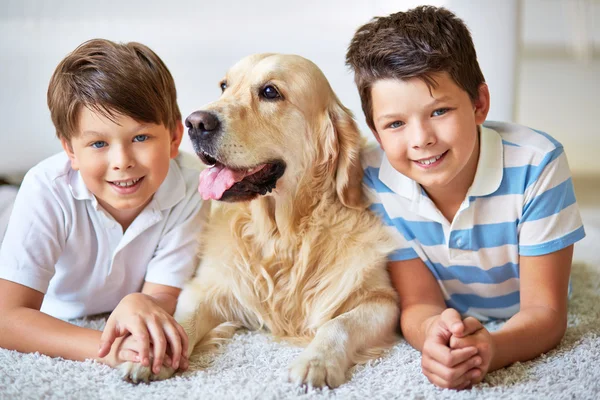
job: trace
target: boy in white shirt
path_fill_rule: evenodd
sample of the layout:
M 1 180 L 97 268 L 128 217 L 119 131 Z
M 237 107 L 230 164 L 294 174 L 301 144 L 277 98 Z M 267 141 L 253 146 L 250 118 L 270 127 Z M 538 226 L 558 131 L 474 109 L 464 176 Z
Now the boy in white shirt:
M 54 125 L 65 152 L 43 161 L 28 172 L 20 188 L 0 252 L 0 347 L 75 360 L 95 359 L 112 366 L 128 361 L 139 361 L 159 373 L 162 364 L 186 369 L 187 334 L 172 317 L 182 285 L 193 274 L 196 264 L 197 238 L 207 211 L 196 189 L 200 166 L 195 157 L 178 154 L 183 131 L 173 78 L 165 65 L 151 49 L 138 43 L 117 44 L 106 40 L 95 39 L 81 44 L 58 65 L 49 84 L 48 103 Z M 75 318 L 112 311 L 103 332 L 75 326 L 60 319 Z

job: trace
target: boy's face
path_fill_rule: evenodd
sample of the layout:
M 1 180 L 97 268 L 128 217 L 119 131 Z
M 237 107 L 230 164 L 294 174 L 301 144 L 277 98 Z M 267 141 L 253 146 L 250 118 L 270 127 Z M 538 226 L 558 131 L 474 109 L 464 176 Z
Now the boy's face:
M 176 132 L 172 133 L 162 125 L 138 122 L 127 116 L 116 114 L 114 122 L 102 115 L 83 107 L 79 114 L 78 132 L 71 140 L 70 144 L 62 139 L 63 147 L 71 159 L 72 168 L 79 171 L 86 186 L 96 197 L 100 205 L 120 223 L 134 219 L 144 208 L 167 176 L 170 160 L 176 156 L 183 132 L 183 128 L 180 122 Z
M 455 84 L 446 72 L 432 75 L 439 86 L 430 90 L 424 81 L 418 78 L 403 80 L 390 79 L 377 81 L 372 88 L 373 119 L 376 130 L 375 134 L 389 161 L 396 170 L 414 180 L 430 193 L 451 190 L 467 191 L 473 180 L 477 164 L 479 151 L 479 143 L 477 126 L 485 121 L 489 105 L 489 93 L 485 84 L 480 85 L 479 98 L 474 104 L 467 93 Z

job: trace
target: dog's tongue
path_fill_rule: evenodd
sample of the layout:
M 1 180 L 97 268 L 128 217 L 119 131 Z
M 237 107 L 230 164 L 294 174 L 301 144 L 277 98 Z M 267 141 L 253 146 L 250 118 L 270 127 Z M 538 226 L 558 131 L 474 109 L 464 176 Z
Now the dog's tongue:
M 241 181 L 247 176 L 255 173 L 262 169 L 265 165 L 259 166 L 251 170 L 233 170 L 221 164 L 217 164 L 202 171 L 199 178 L 199 188 L 198 190 L 204 200 L 212 199 L 219 200 L 222 196 L 224 192 L 230 188 L 236 183 Z
M 220 199 L 225 191 L 233 186 L 237 182 L 243 180 L 247 173 L 246 171 L 230 169 L 220 164 L 218 164 L 202 171 L 199 178 L 199 192 L 204 200 L 212 199 L 216 200 Z

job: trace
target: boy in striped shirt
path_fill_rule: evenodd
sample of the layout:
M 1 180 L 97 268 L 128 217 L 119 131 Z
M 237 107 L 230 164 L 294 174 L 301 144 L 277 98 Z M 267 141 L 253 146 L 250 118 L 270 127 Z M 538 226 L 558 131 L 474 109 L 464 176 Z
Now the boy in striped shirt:
M 574 194 L 570 173 L 563 146 L 547 134 L 514 124 L 485 121 L 490 106 L 490 97 L 468 29 L 460 19 L 444 8 L 424 6 L 376 19 L 358 29 L 348 49 L 347 64 L 353 69 L 367 123 L 381 146 L 364 155 L 365 182 L 373 199 L 372 209 L 379 213 L 397 237 L 398 249 L 390 257 L 389 268 L 392 281 L 400 296 L 401 328 L 405 339 L 422 353 L 422 370 L 430 381 L 439 387 L 461 389 L 482 381 L 486 373 L 518 361 L 529 360 L 557 346 L 566 331 L 569 280 L 574 243 L 585 236 Z M 509 319 L 499 331 L 489 332 L 480 322 L 492 319 Z

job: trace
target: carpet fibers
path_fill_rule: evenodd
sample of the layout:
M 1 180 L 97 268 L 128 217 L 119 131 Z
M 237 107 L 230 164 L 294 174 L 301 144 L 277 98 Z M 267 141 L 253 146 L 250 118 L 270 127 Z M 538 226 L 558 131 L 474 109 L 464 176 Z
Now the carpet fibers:
M 390 399 L 394 398 L 413 399 L 600 399 L 600 259 L 594 245 L 600 242 L 600 232 L 587 229 L 588 236 L 575 250 L 586 262 L 574 264 L 572 275 L 573 295 L 569 305 L 569 320 L 567 333 L 558 348 L 529 362 L 519 363 L 489 374 L 484 382 L 469 390 L 459 392 L 434 388 L 420 372 L 420 355 L 402 339 L 384 356 L 365 365 L 354 367 L 349 374 L 349 382 L 334 390 L 303 389 L 287 382 L 287 367 L 302 349 L 287 344 L 274 342 L 266 333 L 240 332 L 217 353 L 210 355 L 200 355 L 192 358 L 190 370 L 169 380 L 147 384 L 134 385 L 121 380 L 116 370 L 91 361 L 77 362 L 55 359 L 37 354 L 26 354 L 0 349 L 0 399 L 188 399 Z M 72 321 L 80 325 L 101 329 L 105 321 L 99 318 Z M 488 329 L 497 329 L 500 324 L 488 324 Z

